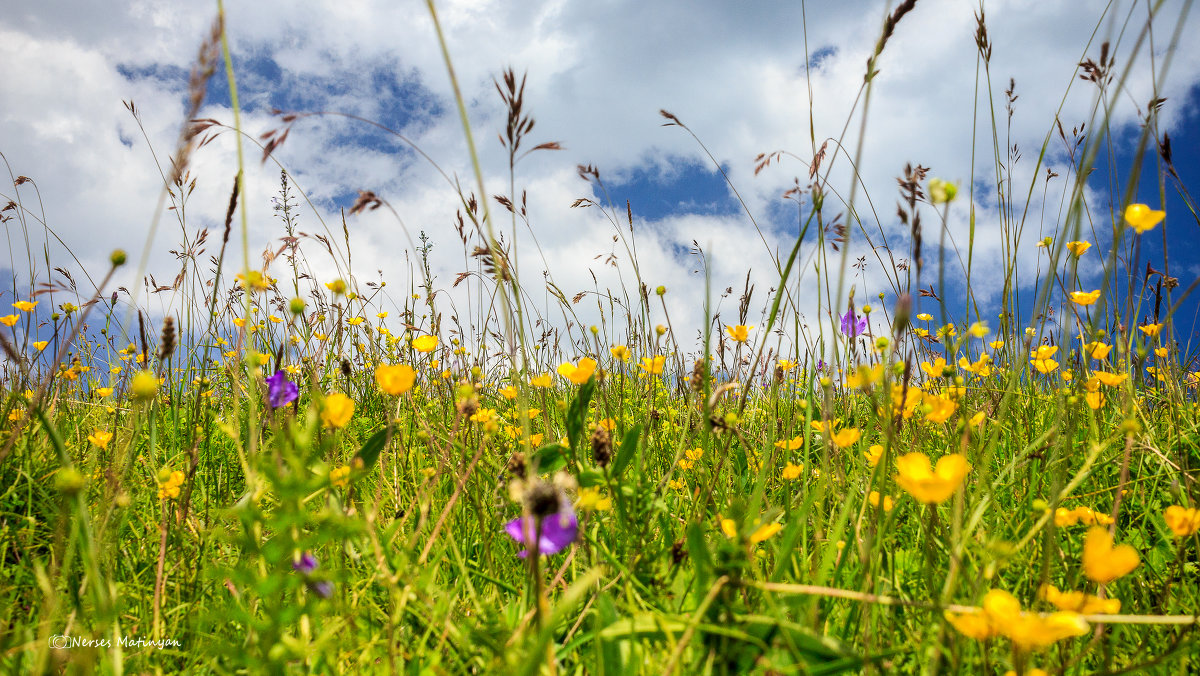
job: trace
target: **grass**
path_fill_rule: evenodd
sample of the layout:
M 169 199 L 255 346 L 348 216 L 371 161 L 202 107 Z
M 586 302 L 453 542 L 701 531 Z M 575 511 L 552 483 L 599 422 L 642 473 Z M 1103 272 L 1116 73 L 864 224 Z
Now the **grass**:
M 349 234 L 304 236 L 295 228 L 305 196 L 283 170 L 276 211 L 286 235 L 266 268 L 250 268 L 239 170 L 217 256 L 202 265 L 208 231 L 182 243 L 182 272 L 167 286 L 186 300 L 154 326 L 147 301 L 107 294 L 127 255 L 117 251 L 93 295 L 55 286 L 13 290 L 13 313 L 4 317 L 0 465 L 0 659 L 7 672 L 536 673 L 1185 673 L 1197 656 L 1197 527 L 1197 409 L 1195 364 L 1174 339 L 1172 312 L 1185 296 L 1165 273 L 1138 278 L 1142 240 L 1168 227 L 1114 193 L 1112 210 L 1088 203 L 1082 183 L 1107 136 L 1069 142 L 1072 189 L 1040 256 L 1037 284 L 1017 286 L 1018 251 L 1032 247 L 1022 214 L 1035 189 L 1000 182 L 1006 282 L 997 323 L 970 290 L 975 241 L 946 241 L 955 188 L 910 165 L 898 181 L 907 241 L 880 248 L 854 208 L 858 187 L 831 184 L 832 165 L 848 153 L 812 149 L 808 186 L 788 192 L 798 205 L 798 235 L 764 300 L 746 280 L 735 321 L 722 321 L 706 306 L 704 327 L 673 326 L 666 298 L 639 266 L 631 211 L 590 196 L 574 204 L 603 211 L 628 257 L 626 287 L 608 296 L 584 289 L 572 298 L 547 277 L 557 307 L 538 308 L 528 300 L 534 274 L 496 234 L 532 238 L 515 167 L 526 153 L 558 150 L 557 143 L 530 144 L 523 80 L 508 70 L 496 83 L 507 110 L 508 192 L 490 206 L 477 160 L 475 192 L 455 185 L 459 236 L 472 269 L 452 283 L 469 299 L 470 322 L 434 285 L 421 232 L 402 290 L 353 275 Z M 162 197 L 183 214 L 189 156 L 222 132 L 244 138 L 236 122 L 192 121 L 184 126 Z M 868 242 L 889 271 L 890 287 L 865 303 L 851 289 L 849 242 Z M 1096 92 L 1098 129 L 1130 72 L 1117 73 L 1105 46 L 1080 69 Z M 223 20 L 204 40 L 191 82 L 194 111 L 222 52 L 234 87 Z M 885 20 L 860 96 L 864 126 L 877 58 L 916 2 L 903 2 Z M 307 113 L 289 113 L 259 143 L 265 162 Z M 1078 266 L 1103 261 L 1105 273 L 1096 298 L 1080 285 Z M 228 245 L 240 210 L 243 260 L 231 284 Z M 309 258 L 314 250 L 343 271 L 340 278 L 315 280 Z M 977 26 L 981 78 L 987 79 L 991 48 L 982 13 Z M 3 216 L 28 231 L 39 218 L 16 200 Z M 799 316 L 815 288 L 823 326 L 813 330 Z M 992 122 L 1002 176 L 1018 161 Z M 602 320 L 587 326 L 575 306 L 593 296 Z M 607 195 L 597 168 L 579 167 L 594 195 Z M 351 213 L 392 206 L 365 191 Z M 1139 146 L 1160 138 L 1152 105 Z M 1159 145 L 1161 175 L 1178 179 L 1168 150 Z M 794 157 L 775 152 L 758 156 L 758 171 Z M 547 537 L 541 556 L 517 540 Z M 944 279 L 962 271 L 965 295 Z M 679 117 L 663 111 L 667 123 L 691 134 Z

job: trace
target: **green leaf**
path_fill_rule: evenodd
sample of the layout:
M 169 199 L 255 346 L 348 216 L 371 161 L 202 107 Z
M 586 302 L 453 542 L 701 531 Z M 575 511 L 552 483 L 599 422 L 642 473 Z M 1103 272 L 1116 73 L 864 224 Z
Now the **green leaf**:
M 586 383 L 581 386 L 578 393 L 571 403 L 569 409 L 566 422 L 569 443 L 572 449 L 579 450 L 582 444 L 582 438 L 584 433 L 589 404 L 595 388 L 595 378 L 593 374 Z
M 386 444 L 389 430 L 385 427 L 374 434 L 365 442 L 355 455 L 355 459 L 361 461 L 363 471 L 368 471 L 373 468 Z
M 612 470 L 614 478 L 619 478 L 636 454 L 641 429 L 640 425 L 636 425 L 628 430 L 625 435 L 612 466 Z
M 566 466 L 568 458 L 568 449 L 560 444 L 554 443 L 540 447 L 533 455 L 532 459 L 537 469 L 536 471 L 540 474 L 552 473 Z

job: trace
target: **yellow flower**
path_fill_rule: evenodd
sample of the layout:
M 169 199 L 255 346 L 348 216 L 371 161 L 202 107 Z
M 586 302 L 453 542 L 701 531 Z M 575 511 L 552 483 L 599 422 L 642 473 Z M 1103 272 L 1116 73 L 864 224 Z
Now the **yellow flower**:
M 17 309 L 24 312 L 30 312 L 34 310 L 38 304 L 39 301 L 19 301 L 12 303 L 12 306 Z
M 1039 596 L 1060 610 L 1069 611 L 1085 614 L 1115 614 L 1120 612 L 1121 604 L 1120 600 L 1112 598 L 1103 599 L 1078 591 L 1064 592 L 1051 585 L 1044 585 L 1039 592 Z
M 437 347 L 438 341 L 436 337 L 431 335 L 423 335 L 416 338 L 412 342 L 412 347 L 418 351 L 424 353 L 429 353 Z
M 931 504 L 938 504 L 950 498 L 960 487 L 971 467 L 964 456 L 960 454 L 947 455 L 939 459 L 935 470 L 931 465 L 929 457 L 923 453 L 913 452 L 900 457 L 895 461 L 898 473 L 895 477 L 896 482 L 907 492 L 920 502 Z
M 652 358 L 647 357 L 643 357 L 640 366 L 645 372 L 651 375 L 659 375 L 663 372 L 663 368 L 665 363 L 665 356 L 659 355 Z
M 994 350 L 998 350 L 1004 347 L 1004 340 L 996 340 L 989 343 L 989 347 Z
M 1099 382 L 1107 386 L 1119 386 L 1128 378 L 1128 374 L 1114 374 L 1101 371 L 1096 371 L 1093 375 Z
M 98 396 L 102 398 L 106 398 L 111 396 L 114 391 L 112 387 L 98 387 L 95 391 Z
M 530 383 L 532 386 L 542 388 L 551 388 L 553 383 L 550 374 L 546 373 L 541 375 L 531 378 Z
M 798 465 L 788 462 L 782 471 L 781 475 L 783 479 L 789 481 L 794 480 L 800 477 L 803 471 L 804 465 Z
M 1087 292 L 1077 291 L 1070 294 L 1072 302 L 1081 306 L 1089 306 L 1093 304 L 1099 299 L 1101 292 L 1098 288 L 1091 292 Z
M 947 615 L 947 619 L 960 631 L 977 638 L 987 638 L 994 635 L 1002 635 L 1010 639 L 1016 648 L 1026 651 L 1043 648 L 1059 640 L 1085 634 L 1088 630 L 1088 625 L 1079 614 L 1072 612 L 1058 612 L 1045 615 L 1022 611 L 1018 600 L 1005 590 L 991 590 L 984 596 L 982 613 L 971 613 L 975 626 L 968 625 L 965 629 L 974 629 L 973 634 L 967 631 Z
M 416 374 L 413 368 L 407 364 L 381 365 L 376 368 L 375 375 L 379 388 L 387 394 L 395 396 L 408 392 L 413 386 Z
M 16 324 L 19 319 L 19 315 L 13 314 L 9 314 L 11 315 L 0 316 L 0 322 L 6 326 L 12 327 Z
M 860 365 L 845 377 L 845 382 L 846 387 L 857 389 L 867 387 L 878 381 L 882 378 L 884 368 L 882 364 L 879 364 L 874 367 L 869 367 L 865 365 Z
M 1154 350 L 1155 354 L 1158 358 L 1163 359 L 1167 358 L 1169 352 L 1167 348 L 1163 347 L 1159 347 Z
M 1106 528 L 1092 527 L 1086 537 L 1082 556 L 1084 571 L 1088 578 L 1097 583 L 1106 584 L 1126 575 L 1139 565 L 1140 559 L 1136 550 L 1129 544 L 1113 545 L 1113 538 Z
M 943 377 L 947 364 L 943 357 L 939 357 L 933 361 L 935 362 L 920 362 L 920 369 L 932 378 L 938 378 Z
M 1077 257 L 1082 256 L 1092 246 L 1090 242 L 1082 241 L 1073 241 L 1066 244 L 1069 251 Z
M 791 440 L 779 441 L 775 442 L 776 447 L 786 450 L 796 450 L 802 447 L 804 443 L 803 439 L 803 435 L 798 435 Z
M 984 411 L 979 411 L 971 417 L 968 421 L 968 425 L 972 427 L 977 427 L 983 423 L 986 419 L 986 415 Z
M 773 521 L 772 523 L 764 524 L 760 526 L 750 535 L 749 540 L 752 545 L 760 543 L 771 537 L 782 529 L 782 525 Z
M 383 320 L 381 319 L 386 319 L 388 315 L 388 312 L 384 311 L 384 312 L 377 313 L 377 318 Z
M 834 444 L 840 448 L 847 448 L 854 445 L 861 437 L 861 431 L 856 428 L 845 428 L 831 435 L 830 439 Z
M 106 450 L 108 445 L 113 437 L 112 433 L 102 430 L 96 429 L 92 434 L 87 437 L 88 441 L 103 450 Z
M 1085 343 L 1084 348 L 1092 359 L 1101 360 L 1105 359 L 1111 350 L 1111 346 L 1103 343 L 1095 342 Z
M 613 358 L 627 363 L 630 359 L 630 350 L 624 345 L 615 345 L 609 349 Z
M 983 612 L 975 612 L 957 613 L 949 611 L 944 611 L 943 616 L 958 632 L 970 638 L 978 640 L 986 640 L 996 635 L 996 631 L 988 615 Z
M 329 476 L 331 484 L 335 487 L 344 487 L 348 485 L 349 481 L 349 475 L 351 471 L 350 467 L 344 465 L 330 470 Z
M 131 391 L 135 399 L 140 400 L 148 400 L 152 399 L 156 396 L 159 385 L 159 380 L 153 373 L 147 370 L 142 370 L 133 376 L 131 383 Z
M 923 397 L 923 403 L 929 406 L 930 410 L 926 415 L 925 419 L 930 422 L 935 423 L 944 423 L 953 415 L 957 408 L 957 403 L 950 399 L 936 395 L 925 394 Z
M 48 345 L 48 341 L 35 341 L 31 344 L 35 349 L 39 351 L 44 350 L 47 345 Z
M 874 507 L 879 507 L 881 498 L 880 494 L 876 491 L 871 491 L 868 496 L 868 502 Z M 888 512 L 892 510 L 894 506 L 894 500 L 889 496 L 882 496 L 883 511 Z
M 319 341 L 323 342 L 328 340 L 328 335 L 321 333 L 314 333 L 313 336 L 315 338 Z
M 720 528 L 727 538 L 733 538 L 737 536 L 737 527 L 736 523 L 733 519 L 725 518 L 720 518 Z
M 253 292 L 269 290 L 270 286 L 271 280 L 255 269 L 247 272 L 238 273 L 236 277 L 241 287 Z
M 590 379 L 596 368 L 597 364 L 593 359 L 586 357 L 579 360 L 578 365 L 574 365 L 569 363 L 563 363 L 557 369 L 557 373 L 563 377 L 578 385 L 585 384 Z
M 739 343 L 745 343 L 748 339 L 748 332 L 756 327 L 752 326 L 738 325 L 734 326 L 726 325 L 726 331 L 732 340 Z
M 1148 206 L 1144 204 L 1130 204 L 1126 209 L 1124 215 L 1125 219 L 1134 229 L 1139 235 L 1153 228 L 1165 218 L 1165 211 L 1157 210 L 1153 210 Z
M 933 319 L 932 315 L 926 313 L 922 313 L 917 315 L 917 319 L 924 321 L 930 321 Z
M 364 318 L 356 316 L 347 320 L 347 324 L 351 326 L 356 326 L 361 324 L 364 320 Z
M 353 400 L 341 392 L 336 392 L 326 396 L 321 407 L 320 418 L 323 424 L 328 427 L 337 428 L 345 427 L 349 422 L 353 414 L 355 406 Z
M 511 385 L 499 390 L 500 394 L 507 400 L 512 400 L 516 398 L 518 393 L 515 387 Z
M 1194 508 L 1185 508 L 1176 504 L 1167 508 L 1164 512 L 1164 518 L 1169 528 L 1176 537 L 1185 537 L 1200 530 L 1200 511 Z
M 870 446 L 868 450 L 864 454 L 870 466 L 873 467 L 877 466 L 882 457 L 884 450 L 883 445 L 875 444 Z
M 981 338 L 987 335 L 991 331 L 985 322 L 975 322 L 968 328 L 968 332 L 972 337 Z
M 336 295 L 342 295 L 346 293 L 347 285 L 343 279 L 337 279 L 332 282 L 326 283 L 325 286 Z
M 1137 327 L 1149 337 L 1153 338 L 1158 336 L 1163 325 L 1160 323 L 1156 324 L 1150 324 Z
M 611 509 L 612 505 L 612 499 L 602 493 L 600 489 L 595 487 L 586 487 L 579 490 L 578 498 L 575 505 L 576 509 L 583 511 L 606 511 Z

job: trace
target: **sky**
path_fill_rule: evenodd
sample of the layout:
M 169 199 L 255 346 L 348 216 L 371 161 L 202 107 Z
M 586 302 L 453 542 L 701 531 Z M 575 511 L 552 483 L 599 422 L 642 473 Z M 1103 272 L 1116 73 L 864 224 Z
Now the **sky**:
M 527 296 L 550 326 L 565 322 L 544 282 L 549 279 L 564 292 L 634 293 L 626 208 L 628 199 L 639 270 L 648 287 L 666 286 L 666 311 L 680 343 L 693 343 L 704 321 L 705 269 L 722 323 L 734 323 L 746 275 L 755 286 L 749 318 L 756 322 L 811 204 L 781 197 L 792 186 L 810 187 L 808 163 L 828 139 L 822 170 L 826 220 L 840 213 L 848 228 L 848 276 L 840 291 L 814 271 L 815 232 L 809 231 L 790 282 L 796 307 L 817 332 L 819 297 L 831 293 L 843 309 L 853 288 L 856 303 L 896 304 L 886 263 L 907 258 L 911 234 L 897 217 L 897 178 L 909 163 L 960 186 L 960 195 L 945 212 L 945 234 L 965 252 L 975 209 L 971 286 L 984 317 L 996 318 L 1006 250 L 1000 192 L 1011 201 L 1022 303 L 1028 308 L 1048 265 L 1040 238 L 1086 239 L 1098 245 L 1079 267 L 1081 289 L 1100 283 L 1111 242 L 1114 210 L 1122 205 L 1148 103 L 1156 90 L 1165 101 L 1155 119 L 1157 137 L 1167 132 L 1184 186 L 1200 171 L 1196 131 L 1200 43 L 1173 38 L 1195 33 L 1196 19 L 1184 1 L 1162 2 L 1149 33 L 1147 2 L 983 2 L 992 55 L 985 70 L 976 46 L 978 4 L 956 0 L 923 0 L 899 22 L 878 59 L 868 101 L 863 99 L 864 68 L 894 2 L 811 2 L 465 1 L 436 3 L 469 117 L 488 195 L 510 193 L 508 154 L 498 139 L 507 117 L 495 83 L 506 67 L 526 76 L 524 112 L 536 121 L 525 146 L 557 141 L 563 149 L 532 152 L 515 166 L 515 193 L 526 195 L 528 221 L 515 228 L 516 252 Z M 167 164 L 186 114 L 189 71 L 216 14 L 216 4 L 47 0 L 15 6 L 0 17 L 0 149 L 10 174 L 34 181 L 0 186 L 0 204 L 18 200 L 27 211 L 5 223 L 3 305 L 67 270 L 86 299 L 103 276 L 112 248 L 132 253 L 115 282 L 133 290 L 142 253 L 158 284 L 169 284 L 181 266 L 173 252 L 206 228 L 213 232 L 204 260 L 215 252 L 237 164 L 233 133 L 226 131 L 190 156 L 195 187 L 181 207 L 163 213 L 151 238 Z M 300 231 L 342 243 L 341 209 L 351 206 L 361 189 L 375 192 L 393 207 L 345 217 L 355 278 L 389 283 L 385 308 L 395 313 L 416 284 L 414 242 L 425 232 L 435 289 L 465 324 L 478 302 L 454 278 L 476 267 L 453 224 L 460 201 L 451 181 L 478 191 L 450 81 L 426 4 L 410 0 L 243 2 L 226 2 L 226 22 L 246 137 L 246 208 L 251 268 L 285 233 L 273 209 L 280 171 L 248 141 L 282 125 L 274 111 L 336 111 L 375 121 L 409 139 L 431 162 L 395 136 L 351 118 L 325 115 L 299 119 L 273 155 L 307 196 L 296 211 Z M 1131 267 L 1163 269 L 1163 248 L 1182 291 L 1200 274 L 1196 224 L 1169 181 L 1161 198 L 1152 136 L 1136 200 L 1167 208 L 1165 227 L 1143 238 Z M 1077 182 L 1055 116 L 1065 129 L 1110 130 L 1093 174 L 1086 178 L 1084 231 L 1067 233 L 1068 207 Z M 920 285 L 936 284 L 942 210 L 922 203 L 925 269 Z M 220 63 L 197 116 L 233 125 L 229 87 Z M 967 320 L 962 268 L 947 250 L 946 280 L 938 288 L 953 319 Z M 1099 58 L 1102 42 L 1112 44 L 1113 80 L 1105 95 L 1080 77 L 1079 61 Z M 347 263 L 308 239 L 302 244 L 316 282 L 342 275 Z M 1196 303 L 1188 300 L 1177 315 L 1177 335 L 1184 342 L 1195 330 Z M 168 313 L 183 301 L 169 292 L 139 299 L 153 312 Z M 491 213 L 506 242 L 514 240 L 511 217 L 493 200 Z M 595 295 L 576 306 L 580 322 L 599 322 Z M 605 190 L 579 178 L 579 164 L 597 168 Z M 756 174 L 756 155 L 787 152 Z M 669 110 L 695 134 L 666 123 L 659 110 Z M 827 248 L 828 267 L 836 273 L 842 254 Z M 276 259 L 268 273 L 285 278 L 286 264 Z M 571 208 L 582 197 L 605 207 Z M 669 319 L 656 304 L 653 324 Z M 1017 98 L 1006 112 L 1010 80 Z M 939 313 L 925 298 L 918 309 Z

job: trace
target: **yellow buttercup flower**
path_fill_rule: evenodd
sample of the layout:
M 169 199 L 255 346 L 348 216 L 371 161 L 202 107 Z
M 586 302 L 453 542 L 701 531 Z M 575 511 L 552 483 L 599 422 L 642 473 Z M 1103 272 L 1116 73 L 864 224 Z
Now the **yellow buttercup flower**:
M 328 289 L 336 295 L 345 295 L 347 288 L 347 283 L 342 279 L 338 279 L 325 284 Z
M 349 482 L 349 476 L 352 469 L 348 466 L 344 465 L 330 470 L 329 476 L 331 484 L 335 487 L 346 487 Z
M 97 429 L 90 435 L 86 438 L 89 442 L 103 450 L 106 450 L 108 445 L 113 437 L 112 433 L 104 430 Z
M 624 345 L 615 345 L 609 349 L 613 358 L 627 363 L 630 359 L 630 350 Z
M 932 363 L 925 361 L 920 363 L 920 369 L 932 378 L 939 378 L 943 376 L 947 365 L 946 360 L 942 357 L 937 357 Z
M 658 375 L 662 374 L 665 362 L 665 356 L 659 355 L 652 358 L 647 357 L 643 357 L 639 366 L 647 373 L 651 375 Z
M 991 590 L 984 596 L 982 612 L 960 613 L 945 612 L 944 616 L 961 633 L 980 641 L 1000 634 L 1010 639 L 1016 648 L 1026 651 L 1044 648 L 1059 640 L 1085 634 L 1088 630 L 1088 625 L 1078 613 L 1062 611 L 1045 615 L 1023 611 L 1018 600 L 1009 592 L 1002 590 Z
M 1103 599 L 1078 591 L 1063 592 L 1052 585 L 1044 585 L 1039 592 L 1039 596 L 1060 610 L 1075 612 L 1083 614 L 1115 614 L 1120 612 L 1121 604 L 1120 599 L 1108 598 Z
M 1094 527 L 1089 530 L 1085 540 L 1082 558 L 1084 570 L 1087 577 L 1093 581 L 1102 584 L 1107 584 L 1129 573 L 1139 565 L 1140 559 L 1136 550 L 1128 544 L 1113 545 L 1113 538 L 1106 528 Z
M 1138 328 L 1149 337 L 1153 338 L 1158 336 L 1164 324 L 1158 323 L 1156 324 L 1151 324 L 1139 326 Z
M 730 338 L 736 342 L 745 343 L 748 339 L 748 332 L 756 327 L 753 326 L 738 325 L 734 326 L 727 325 L 725 328 Z
M 1124 216 L 1126 221 L 1139 235 L 1153 228 L 1165 218 L 1165 211 L 1157 210 L 1153 210 L 1148 206 L 1144 204 L 1131 204 L 1126 208 Z
M 585 357 L 580 359 L 577 365 L 566 363 L 561 364 L 557 369 L 557 373 L 561 376 L 569 380 L 573 383 L 579 385 L 585 384 L 589 380 L 596 369 L 597 364 L 592 358 Z
M 143 370 L 133 376 L 130 387 L 132 393 L 135 399 L 143 401 L 152 399 L 156 396 L 159 385 L 159 380 L 151 371 Z
M 507 400 L 512 400 L 516 398 L 518 394 L 516 387 L 509 385 L 499 390 L 499 393 Z
M 883 445 L 875 444 L 870 446 L 868 450 L 864 454 L 870 466 L 873 467 L 877 466 L 882 457 L 884 450 Z
M 48 344 L 48 341 L 35 341 L 31 344 L 36 350 L 40 351 L 45 349 Z
M 351 326 L 357 326 L 363 323 L 364 319 L 365 318 L 357 316 L 351 318 L 347 320 L 347 324 Z
M 1084 292 L 1080 291 L 1072 292 L 1070 295 L 1072 302 L 1081 306 L 1089 306 L 1095 303 L 1100 297 L 1101 291 L 1098 289 L 1091 292 Z
M 788 462 L 782 471 L 781 475 L 784 480 L 792 481 L 798 479 L 802 474 L 804 467 L 802 464 L 798 465 Z
M 435 336 L 429 335 L 423 335 L 416 338 L 412 341 L 412 347 L 418 351 L 424 353 L 428 353 L 434 350 L 438 344 L 438 340 Z
M 939 459 L 935 470 L 931 465 L 929 457 L 923 453 L 913 452 L 896 459 L 897 474 L 894 479 L 903 489 L 919 501 L 928 504 L 938 504 L 948 499 L 959 489 L 971 466 L 962 454 L 950 454 Z
M 353 400 L 341 392 L 336 392 L 326 396 L 322 405 L 320 413 L 320 419 L 325 426 L 335 428 L 342 428 L 348 424 L 353 414 L 355 406 Z
M 387 394 L 395 396 L 408 392 L 414 385 L 416 373 L 412 367 L 406 364 L 399 364 L 395 365 L 379 365 L 375 372 L 376 381 L 380 389 Z
M 829 437 L 831 441 L 840 448 L 847 448 L 854 445 L 861 437 L 861 431 L 856 428 L 846 428 L 836 432 Z
M 34 310 L 38 304 L 39 301 L 18 301 L 11 304 L 13 307 L 23 312 L 30 312 Z
M 1095 342 L 1092 342 L 1084 344 L 1084 348 L 1092 359 L 1101 360 L 1105 359 L 1111 350 L 1111 346 L 1103 343 Z
M 942 423 L 947 422 L 957 409 L 957 403 L 949 398 L 936 395 L 924 394 L 922 398 L 922 402 L 931 408 L 924 418 L 931 423 Z
M 13 314 L 8 315 L 0 316 L 0 324 L 11 327 L 17 323 L 19 319 L 19 315 Z
M 1077 257 L 1084 255 L 1090 248 L 1092 246 L 1090 242 L 1082 241 L 1073 241 L 1066 244 L 1069 251 Z
M 880 507 L 881 497 L 877 491 L 871 491 L 868 496 L 868 501 L 871 506 L 876 507 Z M 882 501 L 883 511 L 888 512 L 894 508 L 894 500 L 889 496 L 882 496 Z
M 1096 371 L 1093 375 L 1099 382 L 1107 386 L 1118 386 L 1125 382 L 1128 377 L 1128 374 L 1114 374 L 1101 371 Z
M 786 450 L 796 450 L 802 447 L 804 443 L 803 435 L 798 435 L 790 440 L 774 442 L 776 447 Z
M 1200 529 L 1200 510 L 1174 505 L 1167 508 L 1164 512 L 1164 518 L 1168 527 L 1176 537 L 1185 537 L 1195 533 Z

